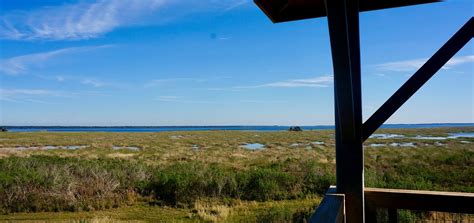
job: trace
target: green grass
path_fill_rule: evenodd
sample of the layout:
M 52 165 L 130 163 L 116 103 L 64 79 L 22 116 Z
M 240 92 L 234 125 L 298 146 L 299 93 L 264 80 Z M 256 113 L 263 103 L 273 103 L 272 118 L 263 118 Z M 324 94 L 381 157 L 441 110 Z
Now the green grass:
M 18 213 L 14 213 L 6 215 L 0 215 L 0 222 L 15 222 L 15 221 L 28 222 L 122 222 L 199 222 L 215 220 L 221 222 L 254 222 L 258 221 L 269 222 L 283 222 L 289 220 L 298 220 L 308 216 L 314 212 L 315 208 L 320 202 L 320 198 L 308 198 L 306 199 L 290 200 L 259 202 L 237 201 L 233 204 L 221 205 L 212 202 L 204 207 L 177 208 L 173 207 L 156 205 L 150 205 L 146 203 L 139 203 L 132 206 L 128 206 L 98 211 L 55 212 Z M 222 208 L 226 210 L 224 216 L 220 216 Z
M 83 219 L 105 221 L 109 218 L 115 220 L 138 220 L 174 219 L 181 221 L 264 221 L 281 222 L 302 220 L 314 211 L 314 207 L 330 184 L 335 184 L 335 164 L 334 133 L 330 131 L 274 132 L 205 131 L 201 132 L 123 133 L 50 133 L 46 132 L 28 133 L 0 133 L 0 213 L 0 219 Z M 439 141 L 403 138 L 405 139 L 369 139 L 365 144 L 380 143 L 387 146 L 365 148 L 365 185 L 371 187 L 396 188 L 474 192 L 474 138 L 451 139 Z M 474 132 L 474 127 L 458 128 L 416 129 L 387 129 L 377 133 L 402 134 L 408 136 L 424 135 L 443 136 L 453 132 Z M 71 150 L 16 150 L 17 146 L 48 146 L 85 145 L 85 149 Z M 266 145 L 264 150 L 252 151 L 240 147 L 246 143 L 260 143 Z M 413 142 L 417 147 L 392 147 L 387 145 L 393 142 Z M 140 147 L 139 151 L 113 150 L 111 146 L 129 146 Z M 321 146 L 312 142 L 325 142 Z M 195 144 L 199 149 L 192 149 Z

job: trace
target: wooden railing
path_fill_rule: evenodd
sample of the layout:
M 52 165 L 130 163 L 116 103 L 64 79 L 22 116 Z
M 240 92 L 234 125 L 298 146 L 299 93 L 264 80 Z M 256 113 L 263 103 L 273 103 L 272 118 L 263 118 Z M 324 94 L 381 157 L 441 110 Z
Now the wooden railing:
M 398 222 L 398 209 L 445 212 L 459 213 L 474 214 L 474 193 L 447 192 L 435 191 L 409 190 L 372 188 L 365 188 L 364 192 L 365 198 L 365 217 L 367 223 L 377 222 L 376 215 L 376 208 L 383 208 L 388 209 L 388 214 L 389 222 Z M 309 222 L 345 222 L 345 209 L 351 207 L 345 207 L 344 203 L 344 195 L 336 193 L 336 186 L 331 186 L 318 208 L 311 218 Z
M 474 193 L 447 192 L 435 191 L 411 190 L 392 189 L 370 188 L 365 188 L 364 192 L 365 196 L 365 202 L 366 222 L 376 222 L 375 213 L 375 208 L 384 208 L 388 209 L 389 218 L 389 222 L 398 222 L 398 217 L 397 210 L 399 209 L 446 212 L 474 214 Z

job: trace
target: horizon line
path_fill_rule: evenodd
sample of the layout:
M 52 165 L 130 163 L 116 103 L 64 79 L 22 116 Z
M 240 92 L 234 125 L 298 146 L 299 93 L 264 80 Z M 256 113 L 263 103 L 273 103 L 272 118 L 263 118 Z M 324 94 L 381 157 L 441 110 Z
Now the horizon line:
M 19 127 L 23 128 L 32 127 L 48 127 L 71 128 L 75 127 L 84 128 L 139 128 L 155 128 L 178 127 L 236 127 L 293 127 L 291 126 L 307 127 L 322 126 L 329 127 L 336 126 L 333 124 L 319 124 L 315 125 L 0 125 L 0 127 L 8 128 L 9 127 L 17 128 Z M 449 122 L 445 123 L 442 122 L 438 123 L 385 123 L 381 126 L 388 125 L 474 125 L 474 122 Z

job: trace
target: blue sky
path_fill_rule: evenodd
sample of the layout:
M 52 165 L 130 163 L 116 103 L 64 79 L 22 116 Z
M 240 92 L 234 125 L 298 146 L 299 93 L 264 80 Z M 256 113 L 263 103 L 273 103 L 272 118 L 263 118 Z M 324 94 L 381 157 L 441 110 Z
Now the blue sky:
M 333 84 L 327 20 L 323 18 L 273 25 L 251 1 L 243 0 L 1 0 L 0 29 L 0 125 L 310 125 L 333 124 Z M 448 2 L 361 13 L 362 80 L 364 121 L 368 117 L 471 17 L 474 10 L 473 2 L 469 0 L 453 0 Z M 474 122 L 474 47 L 472 40 L 437 74 L 388 121 L 391 123 Z

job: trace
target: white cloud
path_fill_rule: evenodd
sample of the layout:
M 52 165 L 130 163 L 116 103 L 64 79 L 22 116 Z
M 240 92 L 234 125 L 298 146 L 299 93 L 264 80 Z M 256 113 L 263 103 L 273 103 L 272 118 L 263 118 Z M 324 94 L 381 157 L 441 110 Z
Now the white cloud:
M 454 57 L 448 61 L 444 68 L 446 69 L 450 69 L 451 67 L 456 66 L 461 64 L 474 62 L 474 55 L 468 55 L 470 56 Z
M 102 87 L 110 84 L 107 83 L 96 79 L 85 79 L 81 81 L 81 83 L 86 85 L 90 85 L 94 87 Z
M 174 83 L 174 84 L 179 83 L 188 82 L 201 83 L 214 81 L 231 78 L 229 77 L 231 76 L 213 76 L 215 77 L 197 78 L 185 77 L 171 78 L 155 79 L 151 80 L 144 84 L 144 87 L 148 88 L 151 87 L 159 86 L 160 85 Z
M 419 69 L 428 59 L 429 58 L 419 58 L 421 59 L 417 59 L 401 61 L 391 62 L 379 64 L 374 66 L 377 70 L 390 71 L 400 72 L 409 71 L 415 71 Z M 448 61 L 444 67 L 441 69 L 450 69 L 455 66 L 463 64 L 468 63 L 474 62 L 474 55 L 470 55 L 466 56 L 454 57 L 452 59 Z
M 77 92 L 61 91 L 45 89 L 34 89 L 12 88 L 0 88 L 0 101 L 19 102 L 27 102 L 42 103 L 40 102 L 50 103 L 39 99 L 40 98 L 50 98 L 54 97 L 58 98 L 67 98 L 89 96 L 105 96 L 102 93 L 93 91 L 79 91 Z
M 210 101 L 192 100 L 184 99 L 183 97 L 177 96 L 159 96 L 153 100 L 156 100 L 154 101 L 169 102 L 181 103 L 192 104 L 213 104 L 218 103 L 214 101 Z
M 249 86 L 239 86 L 234 88 L 277 88 L 275 87 L 284 88 L 289 88 L 310 87 L 326 87 L 331 86 L 329 85 L 333 83 L 333 76 L 329 75 L 325 75 L 323 76 L 305 79 L 295 79 L 277 82 L 268 83 L 259 85 Z
M 59 103 L 54 103 L 46 101 L 34 99 L 25 99 L 26 102 L 36 103 L 41 104 L 52 105 L 56 105 Z
M 89 76 L 73 75 L 66 75 L 63 74 L 59 75 L 52 76 L 44 75 L 34 75 L 34 76 L 44 80 L 48 80 L 53 81 L 64 83 L 69 82 L 73 83 L 80 84 L 97 88 L 102 87 L 108 87 L 124 89 L 129 87 L 129 85 L 127 84 L 115 82 L 108 80 L 103 80 L 99 78 Z
M 40 96 L 48 95 L 52 96 L 54 95 L 58 95 L 58 92 L 48 90 L 40 89 L 2 89 L 4 88 L 0 89 L 0 96 L 5 97 L 23 95 L 42 95 Z
M 96 0 L 91 3 L 85 3 L 81 1 L 75 4 L 67 4 L 51 7 L 45 7 L 31 11 L 17 11 L 6 14 L 0 18 L 0 38 L 4 39 L 21 40 L 34 40 L 38 39 L 55 40 L 75 40 L 95 38 L 120 27 L 146 24 L 147 23 L 161 23 L 166 22 L 178 16 L 202 10 L 229 10 L 239 6 L 248 2 L 248 0 L 150 0 Z M 157 13 L 165 10 L 167 14 L 160 14 Z
M 58 92 L 41 89 L 8 89 L 0 88 L 0 101 L 15 102 L 22 102 L 26 101 L 31 102 L 35 102 L 35 99 L 31 99 L 30 97 L 35 97 L 54 96 L 58 96 L 61 94 Z
M 65 79 L 63 76 L 59 75 L 55 77 L 55 80 L 59 82 L 63 82 Z
M 265 104 L 283 104 L 288 102 L 284 101 L 280 101 L 264 100 L 257 100 L 252 99 L 248 100 L 240 100 L 239 102 L 244 103 L 248 103 Z
M 206 81 L 206 79 L 196 78 L 166 78 L 162 79 L 155 79 L 150 81 L 143 86 L 148 87 L 152 87 L 168 83 L 175 82 L 202 82 Z
M 248 0 L 236 0 L 232 2 L 232 4 L 226 6 L 226 8 L 224 8 L 224 11 L 228 11 L 233 9 L 239 7 L 248 3 Z
M 181 97 L 175 96 L 158 96 L 155 100 L 159 101 L 172 102 L 178 101 Z
M 9 75 L 16 75 L 27 72 L 30 67 L 35 66 L 41 65 L 49 60 L 62 55 L 83 52 L 103 48 L 109 47 L 112 45 L 102 45 L 98 46 L 76 47 L 65 48 L 57 50 L 45 52 L 23 55 L 14 57 L 0 60 L 0 72 L 5 73 Z

